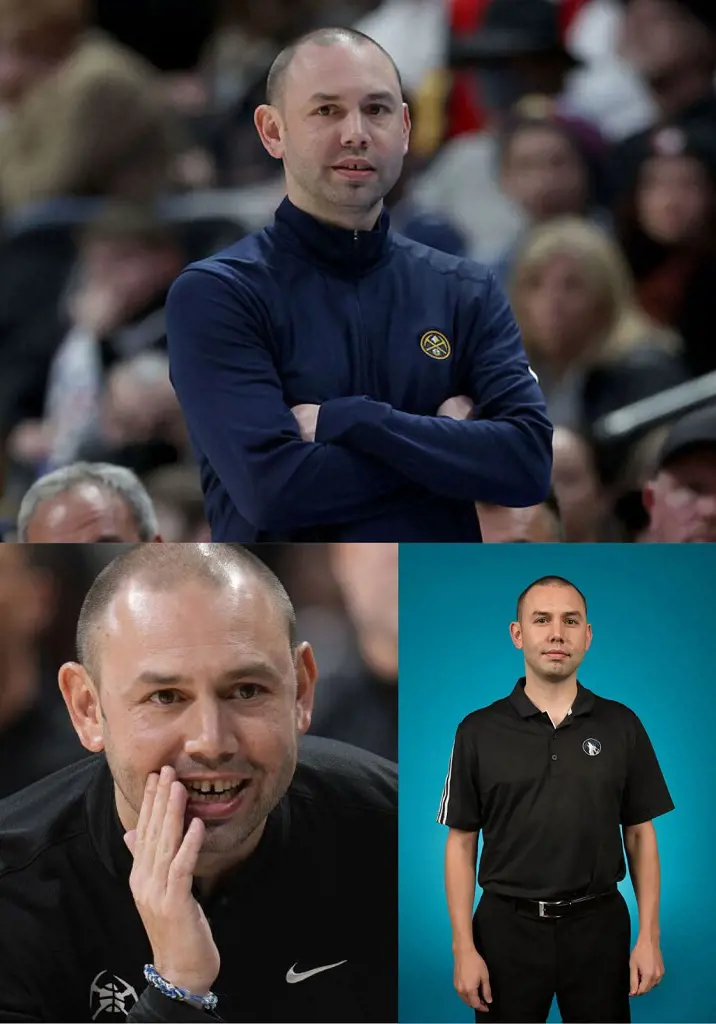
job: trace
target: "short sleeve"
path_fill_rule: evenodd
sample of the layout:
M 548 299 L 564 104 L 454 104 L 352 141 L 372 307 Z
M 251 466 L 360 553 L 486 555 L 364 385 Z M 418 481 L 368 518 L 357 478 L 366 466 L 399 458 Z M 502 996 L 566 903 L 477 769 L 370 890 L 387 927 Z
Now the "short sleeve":
M 437 817 L 438 822 L 449 827 L 471 832 L 478 832 L 481 827 L 481 807 L 479 791 L 479 768 L 474 739 L 469 721 L 464 720 L 457 729 Z
M 637 716 L 633 715 L 633 733 L 631 737 L 626 784 L 623 795 L 621 810 L 621 825 L 626 826 L 640 824 L 673 810 L 674 805 L 654 750 L 646 730 Z

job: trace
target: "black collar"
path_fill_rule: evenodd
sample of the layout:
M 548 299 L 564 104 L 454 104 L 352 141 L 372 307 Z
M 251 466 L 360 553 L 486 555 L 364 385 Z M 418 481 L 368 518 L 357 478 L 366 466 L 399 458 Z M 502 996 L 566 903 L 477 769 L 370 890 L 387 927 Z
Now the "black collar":
M 88 828 L 91 840 L 103 865 L 114 878 L 127 885 L 132 866 L 132 857 L 123 840 L 124 830 L 117 813 L 113 780 L 105 759 L 101 758 L 87 790 L 86 801 Z M 221 897 L 226 885 L 233 888 L 236 882 L 243 890 L 246 885 L 254 885 L 266 872 L 270 872 L 281 857 L 288 839 L 290 820 L 289 795 L 286 794 L 269 816 L 265 830 L 255 851 L 236 871 L 231 871 L 212 893 L 209 901 L 201 899 L 202 903 L 211 902 Z
M 374 228 L 369 231 L 348 229 L 321 221 L 296 207 L 287 197 L 277 209 L 273 227 L 269 229 L 280 243 L 305 259 L 342 276 L 361 276 L 376 267 L 389 251 L 389 236 L 390 221 L 389 214 L 383 209 Z
M 522 719 L 543 713 L 536 707 L 525 693 L 524 689 L 526 682 L 525 677 L 521 677 L 517 682 L 508 699 Z M 589 713 L 593 708 L 595 701 L 595 694 L 577 681 L 577 695 L 571 709 L 573 716 Z

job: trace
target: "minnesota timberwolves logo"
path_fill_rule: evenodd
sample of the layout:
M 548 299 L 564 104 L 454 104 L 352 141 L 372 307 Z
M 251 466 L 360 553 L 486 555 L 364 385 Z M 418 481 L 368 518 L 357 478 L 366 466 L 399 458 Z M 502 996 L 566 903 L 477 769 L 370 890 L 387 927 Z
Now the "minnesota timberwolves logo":
M 582 745 L 583 751 L 590 756 L 596 756 L 600 754 L 601 750 L 601 743 L 598 739 L 590 738 L 586 738 Z

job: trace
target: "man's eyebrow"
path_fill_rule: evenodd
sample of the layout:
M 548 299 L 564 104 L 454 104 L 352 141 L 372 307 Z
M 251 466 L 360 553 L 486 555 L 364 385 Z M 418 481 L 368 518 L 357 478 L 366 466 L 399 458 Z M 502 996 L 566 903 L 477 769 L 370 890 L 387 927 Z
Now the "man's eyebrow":
M 582 617 L 582 612 L 577 610 L 573 611 L 567 611 L 560 614 L 566 617 Z M 552 612 L 546 611 L 535 611 L 532 613 L 532 617 L 551 617 Z
M 229 670 L 218 676 L 217 682 L 222 685 L 238 682 L 248 678 L 254 679 L 260 678 L 270 682 L 274 682 L 281 678 L 280 673 L 268 662 L 261 659 Z M 191 677 L 176 673 L 165 673 L 149 670 L 145 670 L 136 677 L 133 684 L 148 687 L 154 687 L 188 685 L 192 683 Z
M 370 93 L 363 98 L 364 102 L 376 102 L 378 101 L 396 103 L 396 97 L 389 91 L 379 91 Z M 316 92 L 309 98 L 309 103 L 320 102 L 338 102 L 344 98 L 337 94 L 330 94 L 322 92 Z

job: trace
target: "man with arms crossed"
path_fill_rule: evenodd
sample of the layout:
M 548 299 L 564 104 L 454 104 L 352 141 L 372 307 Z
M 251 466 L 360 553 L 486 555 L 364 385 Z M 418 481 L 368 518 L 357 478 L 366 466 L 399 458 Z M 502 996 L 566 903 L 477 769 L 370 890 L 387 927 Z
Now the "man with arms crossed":
M 98 754 L 0 803 L 0 1021 L 205 1021 L 211 1019 L 290 1022 L 395 1021 L 397 1012 L 396 775 L 393 763 L 328 739 L 298 738 L 309 728 L 316 668 L 310 645 L 295 642 L 293 608 L 281 584 L 260 560 L 244 550 L 223 545 L 146 544 L 120 555 L 98 577 L 85 600 L 78 628 L 79 662 L 63 665 L 58 681 L 83 746 Z
M 270 226 L 182 272 L 170 291 L 166 311 L 171 376 L 200 466 L 208 521 L 215 541 L 480 541 L 475 501 L 514 507 L 538 505 L 548 495 L 551 466 L 551 431 L 541 390 L 529 368 L 513 313 L 489 268 L 448 255 L 392 233 L 383 201 L 399 178 L 409 141 L 411 121 L 395 63 L 373 40 L 351 29 L 321 29 L 298 41 L 277 57 L 267 80 L 267 101 L 254 115 L 266 151 L 284 164 L 287 195 Z
M 565 579 L 553 575 L 533 582 L 518 598 L 517 620 L 509 626 L 514 645 L 524 653 L 525 673 L 509 696 L 467 716 L 458 727 L 437 820 L 448 827 L 445 875 L 455 961 L 454 985 L 463 1000 L 491 1021 L 519 1023 L 546 1021 L 555 993 L 563 1021 L 630 1022 L 629 996 L 645 994 L 665 974 L 659 946 L 659 862 L 653 818 L 674 808 L 649 738 L 637 716 L 623 704 L 597 696 L 577 682 L 577 672 L 592 639 L 584 595 Z M 616 886 L 626 875 L 621 829 L 639 910 L 639 936 L 630 957 L 630 922 L 627 906 Z M 484 843 L 478 878 L 483 894 L 473 917 L 477 839 L 482 828 Z

